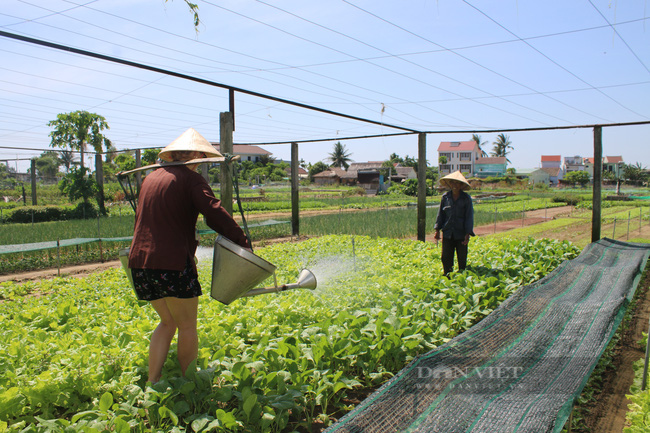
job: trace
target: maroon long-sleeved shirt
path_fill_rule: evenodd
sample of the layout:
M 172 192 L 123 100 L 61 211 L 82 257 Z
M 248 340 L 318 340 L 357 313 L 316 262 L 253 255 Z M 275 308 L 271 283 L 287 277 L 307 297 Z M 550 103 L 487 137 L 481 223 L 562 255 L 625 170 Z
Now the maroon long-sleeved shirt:
M 202 176 L 185 166 L 172 166 L 157 169 L 145 178 L 140 192 L 136 214 L 134 234 L 129 256 L 129 268 L 176 270 L 180 271 L 186 268 L 188 257 L 192 263 L 198 243 L 196 236 L 196 224 L 199 212 L 205 216 L 205 221 L 210 228 L 243 247 L 249 247 L 248 241 L 243 231 L 214 195 L 213 191 Z

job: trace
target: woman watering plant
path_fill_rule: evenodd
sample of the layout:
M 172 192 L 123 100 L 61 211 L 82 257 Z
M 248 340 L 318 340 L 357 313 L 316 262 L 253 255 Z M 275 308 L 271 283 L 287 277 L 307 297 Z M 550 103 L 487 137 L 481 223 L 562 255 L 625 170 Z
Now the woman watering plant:
M 178 332 L 178 360 L 183 374 L 198 354 L 197 317 L 198 313 L 198 298 L 202 293 L 198 278 L 194 257 L 198 242 L 196 238 L 196 224 L 199 212 L 204 215 L 207 226 L 245 248 L 251 248 L 243 231 L 215 197 L 212 190 L 204 178 L 195 171 L 198 164 L 160 167 L 147 176 L 142 185 L 136 212 L 134 234 L 128 262 L 131 269 L 134 286 L 138 299 L 149 301 L 161 320 L 151 336 L 149 354 L 149 381 L 154 383 L 160 380 L 163 365 L 166 360 L 173 336 Z M 188 161 L 192 159 L 221 156 L 211 144 L 195 130 L 190 128 L 160 152 L 159 158 L 164 161 Z
M 453 269 L 454 263 L 454 252 L 457 255 L 459 270 L 464 270 L 466 266 L 470 236 L 475 236 L 473 229 L 473 206 L 471 196 L 464 191 L 470 188 L 470 185 L 459 170 L 440 179 L 440 184 L 450 190 L 442 196 L 437 218 L 434 227 L 436 244 L 440 238 L 440 231 L 442 231 L 442 252 L 441 257 L 444 275 L 448 275 Z

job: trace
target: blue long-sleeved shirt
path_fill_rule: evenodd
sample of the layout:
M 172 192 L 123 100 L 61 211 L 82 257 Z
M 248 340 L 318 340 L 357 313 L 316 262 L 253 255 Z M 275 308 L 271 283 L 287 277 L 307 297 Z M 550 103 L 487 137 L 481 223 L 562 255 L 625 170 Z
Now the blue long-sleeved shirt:
M 471 196 L 463 191 L 461 191 L 458 199 L 454 200 L 452 192 L 450 191 L 442 196 L 438 213 L 434 229 L 442 231 L 444 238 L 459 239 L 464 239 L 467 234 L 474 236 L 473 227 L 473 206 Z

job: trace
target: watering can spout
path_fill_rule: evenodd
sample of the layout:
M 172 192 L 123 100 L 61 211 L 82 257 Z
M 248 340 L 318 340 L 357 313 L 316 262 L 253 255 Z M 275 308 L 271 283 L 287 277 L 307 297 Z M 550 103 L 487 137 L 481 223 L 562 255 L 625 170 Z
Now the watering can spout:
M 312 272 L 306 269 L 302 270 L 296 283 L 286 284 L 268 288 L 253 288 L 275 272 L 275 266 L 223 237 L 219 236 L 215 242 L 211 294 L 213 298 L 227 305 L 238 298 L 278 292 L 299 288 L 315 290 L 317 283 L 316 278 Z
M 311 271 L 307 269 L 303 269 L 299 275 L 297 283 L 287 284 L 287 289 L 294 289 L 298 288 L 314 290 L 317 286 L 317 281 L 315 275 Z

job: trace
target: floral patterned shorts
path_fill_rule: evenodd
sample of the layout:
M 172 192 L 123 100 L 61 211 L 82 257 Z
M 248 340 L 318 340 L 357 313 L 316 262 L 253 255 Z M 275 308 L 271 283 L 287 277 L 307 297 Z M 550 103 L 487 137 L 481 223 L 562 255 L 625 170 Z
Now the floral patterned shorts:
M 184 298 L 194 298 L 202 295 L 202 291 L 197 274 L 189 261 L 184 271 L 152 269 L 140 269 L 136 268 L 132 269 L 132 276 L 136 294 L 139 300 L 151 301 L 167 297 Z

